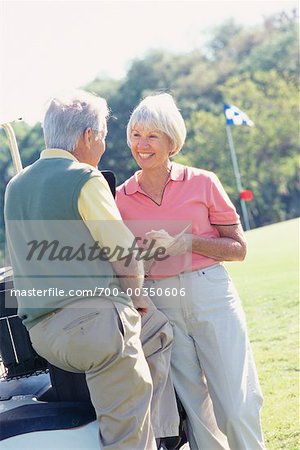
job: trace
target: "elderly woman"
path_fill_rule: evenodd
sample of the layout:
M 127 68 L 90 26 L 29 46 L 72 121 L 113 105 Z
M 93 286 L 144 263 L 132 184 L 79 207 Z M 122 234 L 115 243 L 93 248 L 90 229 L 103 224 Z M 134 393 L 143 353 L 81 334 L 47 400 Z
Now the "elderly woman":
M 181 150 L 185 140 L 186 132 L 184 121 L 170 94 L 160 94 L 146 97 L 133 111 L 127 127 L 127 138 L 132 154 L 140 169 L 117 189 L 117 204 L 123 218 L 135 234 L 145 238 L 144 243 L 155 239 L 155 246 L 165 246 L 167 254 L 149 268 L 144 287 L 157 307 L 168 317 L 174 332 L 174 342 L 171 359 L 173 380 L 178 395 L 186 411 L 188 420 L 188 436 L 191 449 L 214 450 L 218 449 L 253 450 L 263 449 L 264 445 L 259 415 L 262 402 L 262 396 L 248 339 L 245 319 L 240 300 L 222 261 L 242 261 L 246 254 L 246 244 L 239 218 L 234 207 L 216 175 L 209 171 L 181 165 L 169 160 Z

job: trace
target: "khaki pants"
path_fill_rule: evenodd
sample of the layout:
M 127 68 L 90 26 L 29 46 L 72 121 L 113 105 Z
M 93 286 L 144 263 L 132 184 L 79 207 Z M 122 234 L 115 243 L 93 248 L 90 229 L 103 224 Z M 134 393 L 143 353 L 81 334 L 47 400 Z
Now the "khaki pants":
M 173 330 L 166 316 L 162 313 L 153 305 L 142 319 L 141 336 L 142 347 L 149 367 L 153 384 L 153 395 L 151 403 L 151 421 L 154 432 L 156 438 L 161 437 L 174 436 L 178 436 L 179 418 L 177 407 L 177 403 L 172 380 L 170 366 L 172 345 L 173 343 Z
M 84 299 L 49 315 L 29 330 L 32 343 L 37 352 L 54 365 L 60 368 L 74 372 L 85 372 L 87 383 L 100 426 L 100 437 L 102 450 L 156 450 L 154 435 L 152 430 L 150 414 L 150 403 L 152 395 L 152 382 L 149 368 L 145 359 L 140 340 L 140 330 L 141 322 L 138 313 L 131 307 L 102 298 L 95 299 Z

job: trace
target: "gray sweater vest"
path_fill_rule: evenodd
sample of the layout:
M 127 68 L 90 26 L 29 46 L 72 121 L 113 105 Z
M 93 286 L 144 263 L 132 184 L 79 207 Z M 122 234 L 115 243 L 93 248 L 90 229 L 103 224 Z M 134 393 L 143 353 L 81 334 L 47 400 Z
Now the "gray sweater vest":
M 40 159 L 12 179 L 7 187 L 5 195 L 5 210 L 6 240 L 14 275 L 14 286 L 17 291 L 18 313 L 28 330 L 45 315 L 80 299 L 98 296 L 113 283 L 117 283 L 112 266 L 108 260 L 97 256 L 100 250 L 80 216 L 77 205 L 80 191 L 85 183 L 92 177 L 102 177 L 101 173 L 85 164 L 61 158 Z M 100 204 L 94 206 L 101 208 Z

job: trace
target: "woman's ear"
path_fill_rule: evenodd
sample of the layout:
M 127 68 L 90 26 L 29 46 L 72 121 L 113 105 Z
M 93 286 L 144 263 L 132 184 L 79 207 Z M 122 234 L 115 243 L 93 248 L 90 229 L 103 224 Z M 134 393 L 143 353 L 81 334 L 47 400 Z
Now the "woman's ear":
M 169 153 L 169 157 L 173 156 L 176 151 L 176 146 L 175 144 L 171 144 L 171 148 Z
M 176 144 L 170 136 L 168 136 L 169 138 L 169 157 L 173 156 L 177 149 L 177 145 Z

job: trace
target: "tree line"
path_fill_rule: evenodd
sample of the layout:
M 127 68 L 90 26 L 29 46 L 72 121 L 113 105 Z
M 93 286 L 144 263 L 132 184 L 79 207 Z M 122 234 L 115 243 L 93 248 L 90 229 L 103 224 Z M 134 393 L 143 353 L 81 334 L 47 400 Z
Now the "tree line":
M 300 211 L 299 194 L 300 189 L 298 155 L 298 74 L 299 70 L 297 26 L 298 20 L 296 11 L 266 17 L 263 24 L 253 27 L 240 26 L 231 19 L 210 30 L 210 37 L 205 45 L 186 53 L 171 53 L 160 49 L 153 50 L 132 62 L 125 77 L 121 79 L 97 78 L 82 88 L 106 98 L 111 110 L 111 116 L 108 123 L 107 149 L 101 161 L 101 169 L 109 169 L 115 173 L 119 185 L 137 169 L 126 143 L 126 126 L 131 112 L 141 99 L 147 95 L 160 92 L 168 92 L 173 95 L 185 120 L 188 132 L 184 149 L 173 159 L 181 163 L 214 171 L 221 180 L 241 215 L 240 207 L 226 134 L 223 103 L 231 103 L 245 112 L 255 122 L 255 127 L 232 126 L 232 133 L 244 187 L 253 191 L 254 198 L 248 205 L 251 227 L 253 228 L 297 217 Z M 44 146 L 42 130 L 39 123 L 32 127 L 22 122 L 13 124 L 24 166 L 35 162 Z M 7 147 L 6 135 L 0 134 L 0 194 L 2 203 L 6 184 L 14 173 Z M 4 251 L 4 232 L 3 213 L 0 219 L 0 250 Z

